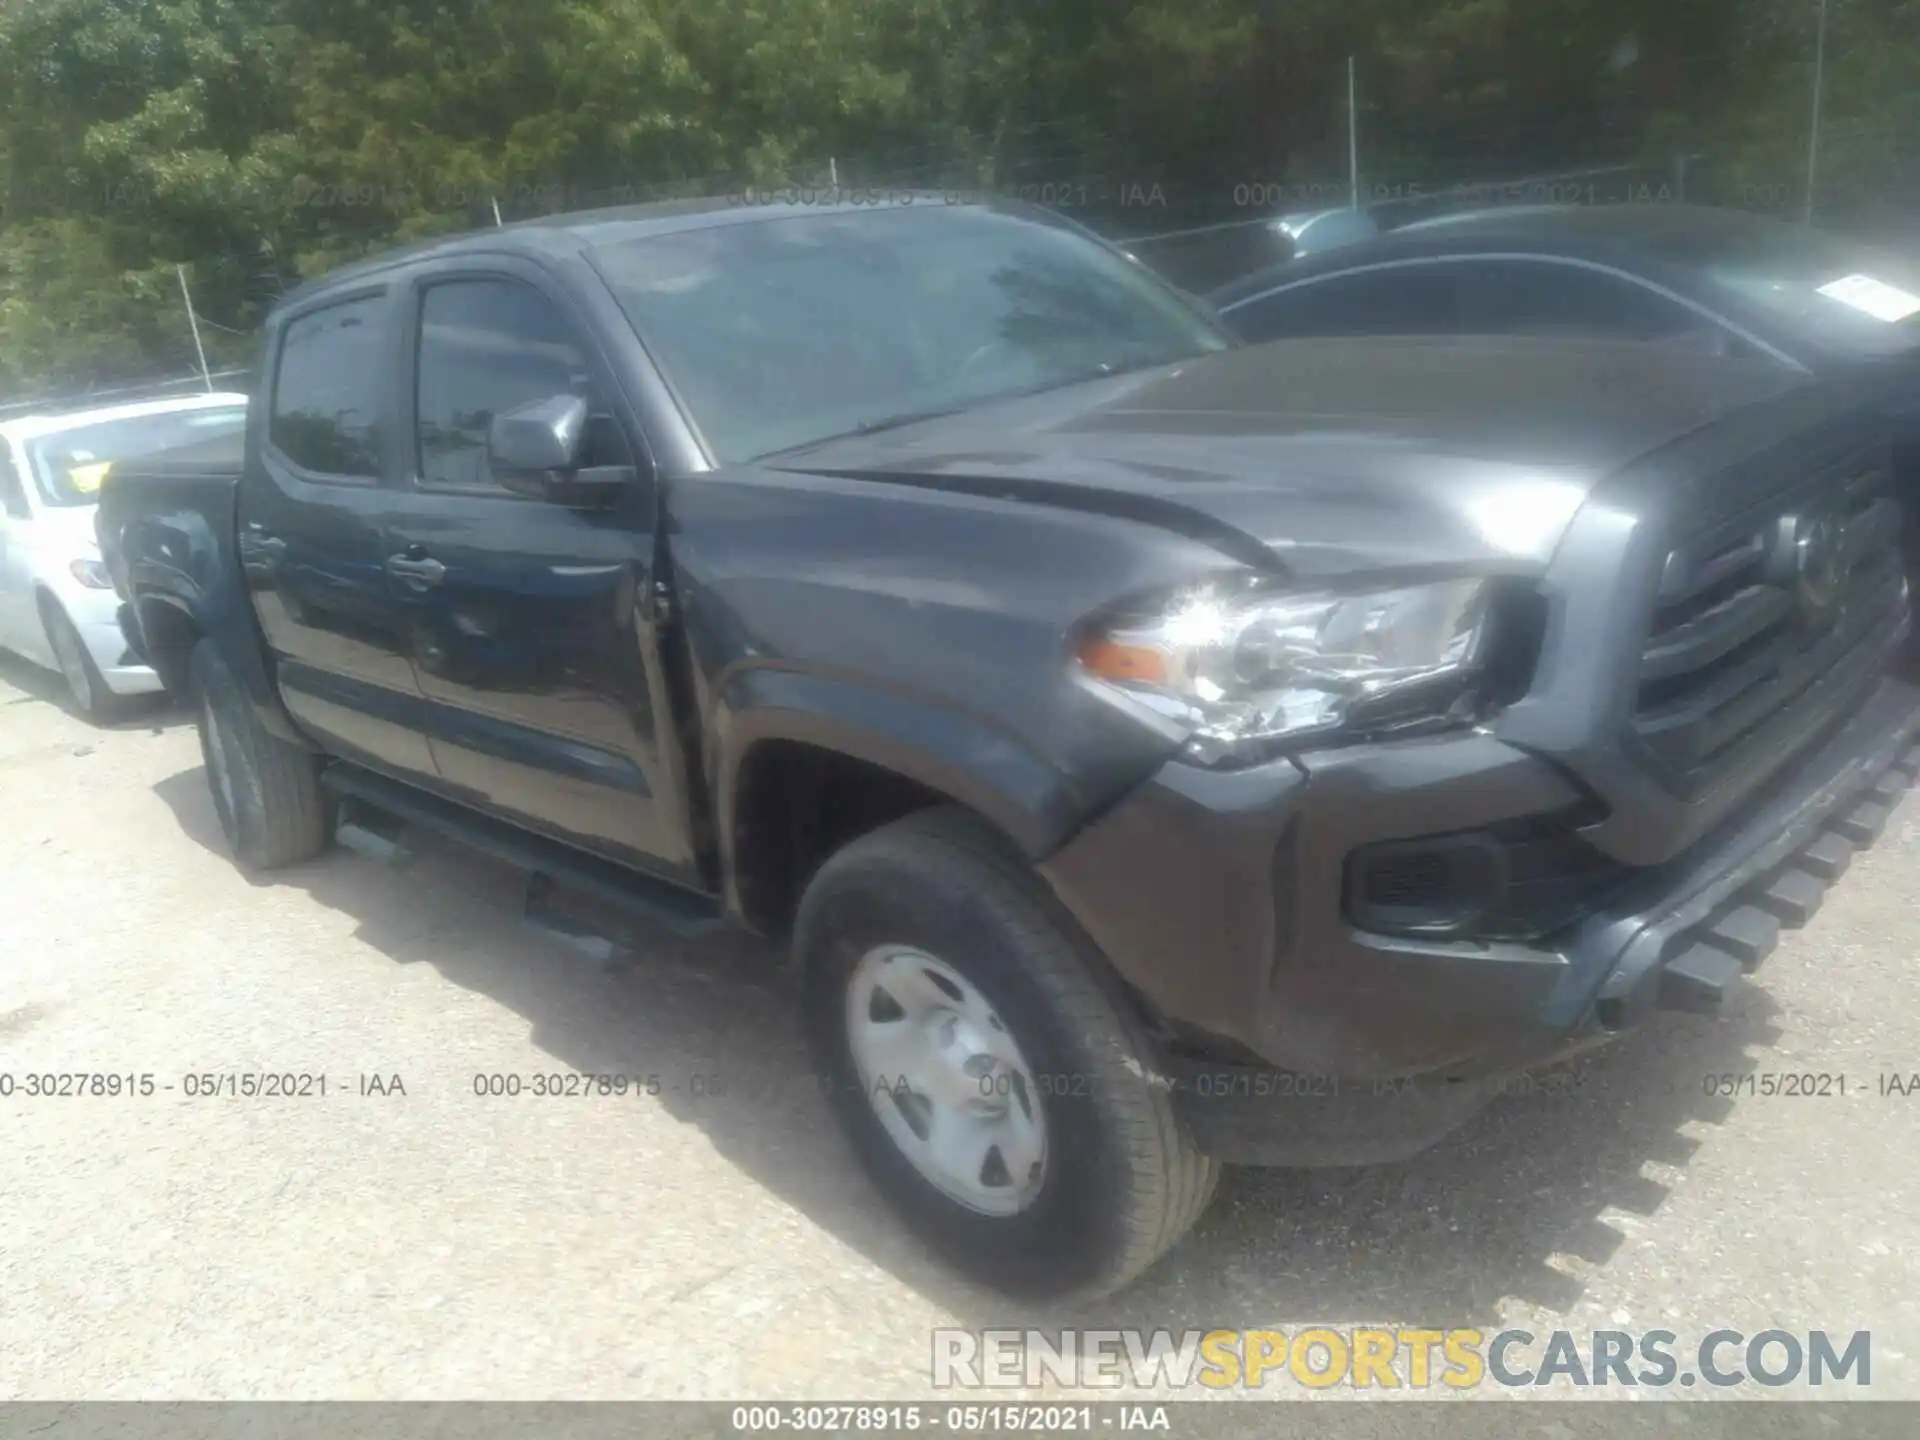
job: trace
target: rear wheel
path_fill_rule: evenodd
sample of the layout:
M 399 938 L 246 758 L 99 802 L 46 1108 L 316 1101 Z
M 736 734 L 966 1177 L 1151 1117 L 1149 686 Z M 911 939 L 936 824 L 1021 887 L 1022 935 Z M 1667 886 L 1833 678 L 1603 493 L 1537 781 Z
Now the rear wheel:
M 1090 1298 L 1117 1289 L 1144 1271 L 1185 1233 L 1211 1198 L 1218 1166 L 1195 1149 L 1171 1105 L 1151 1044 L 1101 968 L 1103 963 L 1020 857 L 964 811 L 935 810 L 908 817 L 850 844 L 825 863 L 803 897 L 795 942 L 806 976 L 809 1038 L 835 1110 L 875 1182 L 911 1225 L 961 1270 L 1006 1291 L 1035 1299 Z
M 121 712 L 123 701 L 107 685 L 76 627 L 58 603 L 42 597 L 42 615 L 48 640 L 75 710 L 84 717 L 97 723 L 109 721 Z
M 318 759 L 310 752 L 269 732 L 211 640 L 202 639 L 195 645 L 189 661 L 197 699 L 199 738 L 215 809 L 233 855 L 244 868 L 272 870 L 310 859 L 327 846 L 331 811 L 319 781 Z

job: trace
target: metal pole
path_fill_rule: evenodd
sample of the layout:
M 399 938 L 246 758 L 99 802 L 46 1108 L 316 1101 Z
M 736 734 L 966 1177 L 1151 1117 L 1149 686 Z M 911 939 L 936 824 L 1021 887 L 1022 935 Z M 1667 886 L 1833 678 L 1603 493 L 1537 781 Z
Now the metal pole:
M 1357 136 L 1357 115 L 1355 69 L 1354 57 L 1350 55 L 1347 62 L 1347 90 L 1349 134 L 1350 208 L 1357 210 L 1359 206 L 1359 182 Z
M 496 197 L 490 197 L 490 201 L 492 212 L 496 227 L 502 226 L 502 221 L 501 214 Z
M 1827 0 L 1818 0 L 1817 9 L 1818 14 L 1815 69 L 1814 76 L 1804 212 L 1804 223 L 1811 226 L 1814 214 L 1819 132 L 1820 128 L 1824 61 L 1824 45 L 1828 8 Z
M 211 394 L 214 390 L 190 293 L 184 271 L 184 265 L 176 264 L 176 271 L 189 320 L 206 391 Z

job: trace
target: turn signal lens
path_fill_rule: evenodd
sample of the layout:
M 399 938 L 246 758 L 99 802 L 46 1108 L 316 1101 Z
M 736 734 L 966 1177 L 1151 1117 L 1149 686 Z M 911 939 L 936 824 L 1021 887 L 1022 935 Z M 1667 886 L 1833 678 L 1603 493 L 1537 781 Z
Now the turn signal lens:
M 1161 685 L 1168 681 L 1168 657 L 1163 651 L 1149 646 L 1127 644 L 1096 636 L 1084 639 L 1079 646 L 1078 657 L 1081 666 L 1093 675 L 1117 683 Z

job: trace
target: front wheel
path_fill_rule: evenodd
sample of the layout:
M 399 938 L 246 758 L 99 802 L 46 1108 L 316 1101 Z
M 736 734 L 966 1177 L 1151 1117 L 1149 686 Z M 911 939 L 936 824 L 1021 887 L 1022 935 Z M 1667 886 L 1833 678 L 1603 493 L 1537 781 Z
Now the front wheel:
M 104 723 L 118 717 L 122 707 L 121 699 L 107 685 L 76 627 L 62 608 L 49 598 L 42 601 L 42 615 L 48 641 L 76 712 L 92 722 Z
M 910 816 L 850 844 L 824 864 L 804 895 L 796 928 L 797 957 L 805 968 L 809 1040 L 838 1117 L 880 1189 L 916 1230 L 964 1272 L 1010 1293 L 1033 1299 L 1088 1299 L 1120 1288 L 1144 1271 L 1186 1232 L 1212 1196 L 1218 1165 L 1198 1152 L 1175 1113 L 1150 1045 L 1091 948 L 1021 858 L 970 815 L 943 809 Z

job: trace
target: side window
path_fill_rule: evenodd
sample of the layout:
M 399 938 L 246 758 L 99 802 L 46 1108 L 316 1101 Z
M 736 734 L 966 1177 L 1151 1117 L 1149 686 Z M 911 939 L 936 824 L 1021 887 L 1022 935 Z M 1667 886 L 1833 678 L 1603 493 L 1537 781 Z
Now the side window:
M 0 503 L 7 515 L 17 518 L 29 518 L 30 513 L 25 497 L 22 478 L 10 454 L 10 447 L 5 440 L 0 439 Z
M 590 414 L 582 463 L 589 466 L 632 464 L 622 431 L 594 393 L 589 365 L 553 303 L 531 287 L 511 280 L 465 280 L 440 283 L 424 290 L 421 303 L 416 398 L 418 473 L 423 487 L 469 489 L 494 487 L 485 451 L 492 417 L 525 404 L 565 393 L 587 400 Z
M 269 415 L 269 439 L 278 450 L 302 469 L 328 476 L 373 482 L 381 471 L 376 421 L 382 360 L 380 320 L 384 299 L 368 296 L 308 313 L 290 322 L 284 332 Z
M 1643 285 L 1580 266 L 1525 260 L 1463 263 L 1458 268 L 1463 333 L 1483 335 L 1512 335 L 1694 344 L 1728 354 L 1739 341 L 1709 318 Z M 1708 344 L 1722 336 L 1727 345 Z
M 1236 308 L 1225 316 L 1229 325 L 1250 341 L 1263 341 L 1299 337 L 1347 335 L 1435 336 L 1455 334 L 1458 325 L 1451 266 L 1422 265 L 1359 272 L 1296 286 Z

